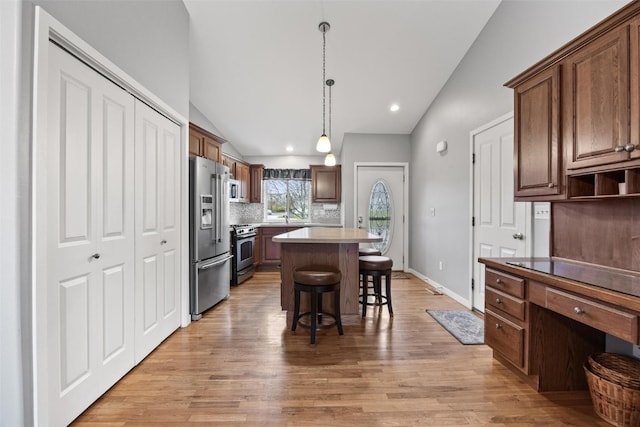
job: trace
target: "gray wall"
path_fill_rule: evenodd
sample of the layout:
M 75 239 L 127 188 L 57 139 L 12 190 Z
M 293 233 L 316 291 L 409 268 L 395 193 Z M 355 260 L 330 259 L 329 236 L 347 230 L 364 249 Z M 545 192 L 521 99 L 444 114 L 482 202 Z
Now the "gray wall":
M 0 424 L 16 426 L 33 424 L 33 388 L 30 370 L 32 359 L 30 271 L 31 223 L 30 199 L 31 183 L 30 157 L 33 145 L 30 132 L 32 103 L 33 47 L 34 17 L 35 5 L 39 5 L 181 115 L 189 117 L 189 34 L 189 16 L 181 0 L 146 1 L 142 0 L 118 1 L 99 0 L 85 1 L 65 1 L 25 0 L 12 5 L 23 10 L 17 12 L 10 10 L 12 0 L 0 0 L 2 4 L 0 23 L 2 29 L 0 70 L 3 78 L 2 98 L 3 112 L 6 103 L 13 103 L 13 112 L 17 111 L 18 132 L 2 125 L 3 179 L 8 175 L 7 191 L 3 185 L 0 201 L 3 210 L 2 233 L 2 297 L 0 301 L 2 316 L 2 347 L 0 351 L 1 369 Z M 18 89 L 17 99 L 5 98 L 5 84 L 11 85 Z M 17 41 L 18 55 L 15 59 L 10 54 L 14 30 L 21 39 Z M 21 68 L 16 77 L 3 80 L 16 66 Z
M 338 163 L 342 163 L 342 204 L 344 215 L 344 227 L 354 227 L 354 174 L 355 162 L 410 162 L 411 158 L 410 135 L 374 134 L 366 134 L 346 133 L 343 140 L 342 151 Z
M 420 236 L 410 241 L 410 268 L 444 286 L 466 300 L 469 293 L 470 201 L 470 131 L 513 110 L 512 90 L 502 87 L 504 83 L 627 3 L 613 0 L 599 1 L 560 0 L 556 1 L 519 1 L 505 0 L 500 5 L 471 48 L 411 134 L 410 236 Z M 448 152 L 446 156 L 437 155 L 434 144 L 442 140 L 448 140 Z M 436 217 L 431 217 L 424 214 L 433 206 L 436 210 Z M 438 260 L 444 261 L 445 270 L 439 271 Z
M 21 2 L 17 1 L 0 1 L 0 80 L 0 151 L 2 155 L 2 165 L 0 169 L 0 249 L 0 341 L 2 345 L 0 351 L 0 425 L 17 426 L 25 424 L 25 412 L 23 402 L 23 374 L 28 368 L 28 359 L 23 363 L 23 343 L 28 337 L 22 337 L 21 330 L 24 326 L 22 320 L 23 315 L 20 274 L 20 214 L 18 210 L 21 204 L 18 186 L 18 121 L 19 93 L 21 72 L 19 68 L 20 38 Z

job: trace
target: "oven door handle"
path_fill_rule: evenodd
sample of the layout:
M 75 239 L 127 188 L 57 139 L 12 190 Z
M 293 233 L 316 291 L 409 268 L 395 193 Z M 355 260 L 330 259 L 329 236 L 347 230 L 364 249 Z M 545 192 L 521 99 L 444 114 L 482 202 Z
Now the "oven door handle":
M 245 240 L 256 237 L 257 234 L 253 233 L 255 234 L 247 234 L 239 236 L 237 236 L 236 240 L 239 241 Z
M 224 263 L 230 259 L 233 258 L 233 254 L 228 256 L 220 260 L 216 260 L 206 264 L 204 264 L 198 267 L 198 270 L 205 270 L 210 268 Z

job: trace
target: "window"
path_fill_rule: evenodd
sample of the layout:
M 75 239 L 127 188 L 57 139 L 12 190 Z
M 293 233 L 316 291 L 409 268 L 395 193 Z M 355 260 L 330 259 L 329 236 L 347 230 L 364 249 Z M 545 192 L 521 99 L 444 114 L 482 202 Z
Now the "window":
M 265 169 L 264 179 L 264 206 L 265 210 L 264 217 L 266 221 L 283 221 L 287 220 L 300 221 L 308 221 L 310 217 L 311 196 L 309 174 L 304 173 L 302 174 L 286 173 L 290 170 L 269 170 Z

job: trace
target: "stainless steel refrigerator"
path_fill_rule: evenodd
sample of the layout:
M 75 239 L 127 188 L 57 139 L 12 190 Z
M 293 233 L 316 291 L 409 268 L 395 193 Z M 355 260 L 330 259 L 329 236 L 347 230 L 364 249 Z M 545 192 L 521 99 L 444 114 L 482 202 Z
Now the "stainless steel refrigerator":
M 232 256 L 230 249 L 229 210 L 229 196 L 228 192 L 229 170 L 225 165 L 200 157 L 195 157 L 190 160 L 190 261 L 191 265 L 190 274 L 190 311 L 192 320 L 198 320 L 202 317 L 202 313 L 224 299 L 228 298 L 230 290 L 230 267 Z

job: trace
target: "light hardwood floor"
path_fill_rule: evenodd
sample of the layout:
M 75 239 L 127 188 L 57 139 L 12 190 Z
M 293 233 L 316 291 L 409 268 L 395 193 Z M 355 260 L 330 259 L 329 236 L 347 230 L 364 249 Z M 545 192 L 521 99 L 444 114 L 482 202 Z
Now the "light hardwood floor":
M 231 298 L 205 313 L 201 320 L 177 331 L 76 420 L 75 426 L 189 426 L 452 426 L 539 426 L 543 425 L 608 426 L 593 411 L 588 392 L 538 394 L 492 358 L 492 351 L 485 345 L 463 346 L 428 315 L 426 309 L 463 308 L 449 297 L 429 294 L 423 281 L 411 276 L 393 281 L 394 318 L 390 318 L 386 310 L 369 310 L 365 320 L 345 324 L 343 337 L 334 329 L 318 332 L 316 347 L 309 346 L 309 330 L 299 329 L 294 336 L 285 327 L 285 318 L 280 309 L 279 273 L 261 272 L 231 292 Z

